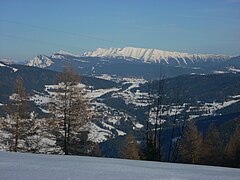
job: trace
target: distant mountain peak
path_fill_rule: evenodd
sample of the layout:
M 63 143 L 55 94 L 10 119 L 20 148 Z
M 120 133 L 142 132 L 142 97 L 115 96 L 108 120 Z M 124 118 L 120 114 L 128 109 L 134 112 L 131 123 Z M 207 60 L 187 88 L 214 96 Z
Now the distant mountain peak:
M 54 55 L 60 55 L 67 56 L 80 57 L 80 55 L 76 55 L 62 50 L 59 51 L 54 53 Z
M 130 58 L 138 60 L 142 60 L 145 62 L 164 62 L 168 64 L 169 64 L 169 60 L 175 60 L 180 66 L 183 62 L 185 64 L 189 63 L 187 61 L 195 62 L 196 61 L 205 61 L 212 60 L 223 61 L 231 58 L 230 57 L 230 56 L 223 55 L 205 54 L 193 54 L 177 52 L 166 51 L 155 49 L 149 49 L 130 47 L 127 47 L 123 48 L 108 48 L 104 49 L 102 48 L 97 48 L 95 51 L 89 52 L 84 53 L 83 56 L 88 57 L 105 57 L 114 58 L 118 57 L 125 58 Z
M 27 65 L 28 66 L 34 66 L 38 67 L 43 68 L 50 66 L 52 63 L 53 65 L 53 62 L 48 56 L 44 55 L 39 55 L 37 56 L 33 59 L 28 62 Z
M 2 62 L 6 64 L 10 64 L 8 65 L 12 64 L 16 64 L 16 62 L 14 60 L 10 59 L 0 59 L 0 62 Z

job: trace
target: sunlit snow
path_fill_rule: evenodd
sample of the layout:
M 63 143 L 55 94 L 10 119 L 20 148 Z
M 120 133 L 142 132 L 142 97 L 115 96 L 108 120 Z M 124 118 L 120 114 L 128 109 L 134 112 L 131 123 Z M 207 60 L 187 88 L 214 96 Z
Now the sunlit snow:
M 0 62 L 0 67 L 4 67 L 9 68 L 14 72 L 17 72 L 19 70 L 17 69 L 7 65 L 3 64 Z
M 54 155 L 45 155 L 35 154 L 0 152 L 0 178 L 6 180 L 11 180 L 15 179 L 22 180 L 44 180 L 48 179 L 55 180 L 77 180 L 81 179 L 88 180 L 120 180 L 161 179 L 183 179 L 208 180 L 212 179 L 227 180 L 235 180 L 240 178 L 240 169 L 217 167 L 193 165 L 167 163 L 144 161 L 101 158 L 89 157 Z
M 139 60 L 143 60 L 145 62 L 160 62 L 164 61 L 167 64 L 169 64 L 169 60 L 174 59 L 179 65 L 188 64 L 188 61 L 192 63 L 194 63 L 194 61 L 205 61 L 217 59 L 222 61 L 226 60 L 230 58 L 231 57 L 223 55 L 205 54 L 192 54 L 176 52 L 157 50 L 159 49 L 150 49 L 138 48 L 130 47 L 126 47 L 124 48 L 107 48 L 109 49 L 98 48 L 94 51 L 90 52 L 85 52 L 82 56 L 89 57 L 111 57 L 115 58 L 117 57 L 121 57 L 126 59 L 131 58 Z

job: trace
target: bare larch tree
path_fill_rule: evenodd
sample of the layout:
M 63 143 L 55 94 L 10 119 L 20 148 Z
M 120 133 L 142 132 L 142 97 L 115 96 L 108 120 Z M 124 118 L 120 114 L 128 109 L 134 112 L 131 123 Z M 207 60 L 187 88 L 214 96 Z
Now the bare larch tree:
M 69 154 L 69 150 L 73 150 L 74 143 L 77 143 L 76 138 L 77 140 L 81 129 L 89 120 L 88 115 L 88 104 L 83 91 L 83 88 L 79 86 L 80 80 L 80 76 L 70 67 L 67 66 L 63 68 L 62 74 L 60 72 L 58 79 L 59 83 L 58 88 L 55 93 L 50 104 L 50 110 L 54 116 L 55 121 L 54 125 L 62 135 L 63 139 L 63 150 L 66 156 Z
M 28 131 L 30 127 L 28 123 L 28 121 L 30 117 L 30 113 L 27 105 L 28 101 L 23 84 L 22 79 L 21 77 L 17 77 L 14 86 L 13 94 L 10 97 L 10 101 L 8 105 L 6 107 L 7 118 L 2 121 L 1 124 L 2 122 L 3 131 L 5 131 L 9 136 L 9 138 L 5 139 L 7 142 L 10 151 L 14 151 L 16 152 L 24 149 L 24 139 L 26 139 Z M 22 142 L 20 145 L 20 141 Z

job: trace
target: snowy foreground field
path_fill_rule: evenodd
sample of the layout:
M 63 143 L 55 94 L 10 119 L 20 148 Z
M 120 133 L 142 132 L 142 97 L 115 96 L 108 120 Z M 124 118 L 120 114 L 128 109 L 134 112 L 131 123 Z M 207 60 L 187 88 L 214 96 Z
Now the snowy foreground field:
M 114 159 L 102 158 L 55 155 L 43 155 L 18 153 L 0 152 L 0 179 L 5 180 L 11 179 L 14 180 L 35 180 L 39 179 L 64 180 L 76 179 L 89 180 L 93 179 L 96 180 L 121 179 L 125 180 L 130 179 L 187 179 L 222 179 L 226 180 L 235 179 L 240 179 L 240 169 L 204 166 L 189 165 L 166 163 L 139 161 Z

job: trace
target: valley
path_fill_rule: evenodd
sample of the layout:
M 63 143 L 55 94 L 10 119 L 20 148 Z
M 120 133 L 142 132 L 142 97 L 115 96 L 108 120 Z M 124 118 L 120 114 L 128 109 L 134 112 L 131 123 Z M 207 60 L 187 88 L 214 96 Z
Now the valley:
M 144 133 L 146 130 L 147 119 L 150 123 L 149 126 L 153 129 L 156 122 L 157 110 L 157 103 L 159 96 L 159 83 L 165 83 L 161 93 L 163 97 L 161 101 L 161 118 L 157 119 L 157 123 L 167 130 L 172 127 L 172 123 L 176 120 L 177 126 L 180 128 L 184 122 L 191 120 L 199 120 L 201 128 L 201 122 L 211 124 L 211 117 L 222 117 L 225 115 L 234 114 L 234 117 L 238 117 L 240 113 L 239 109 L 240 101 L 240 75 L 236 72 L 222 73 L 206 75 L 184 75 L 172 78 L 166 78 L 162 80 L 147 80 L 143 78 L 135 77 L 124 77 L 108 74 L 104 74 L 90 77 L 82 76 L 80 86 L 83 88 L 91 105 L 91 110 L 94 114 L 91 123 L 87 125 L 89 129 L 88 139 L 93 142 L 98 143 L 102 143 L 125 135 L 134 130 L 135 138 L 140 142 L 144 142 Z M 9 77 L 4 80 L 10 79 L 10 81 L 2 81 L 2 95 L 0 100 L 2 109 L 10 96 L 14 78 L 20 75 L 23 79 L 25 84 L 27 84 L 26 89 L 29 95 L 29 101 L 34 105 L 31 109 L 36 111 L 38 118 L 45 118 L 48 114 L 47 104 L 51 101 L 51 97 L 58 88 L 58 84 L 56 84 L 56 79 L 58 72 L 21 65 L 1 65 L 1 77 Z M 227 118 L 220 122 L 216 121 L 218 126 L 231 119 Z M 177 137 L 180 132 L 179 128 L 174 136 Z M 44 154 L 49 151 L 44 147 Z M 53 139 L 46 139 L 43 141 L 53 141 Z

